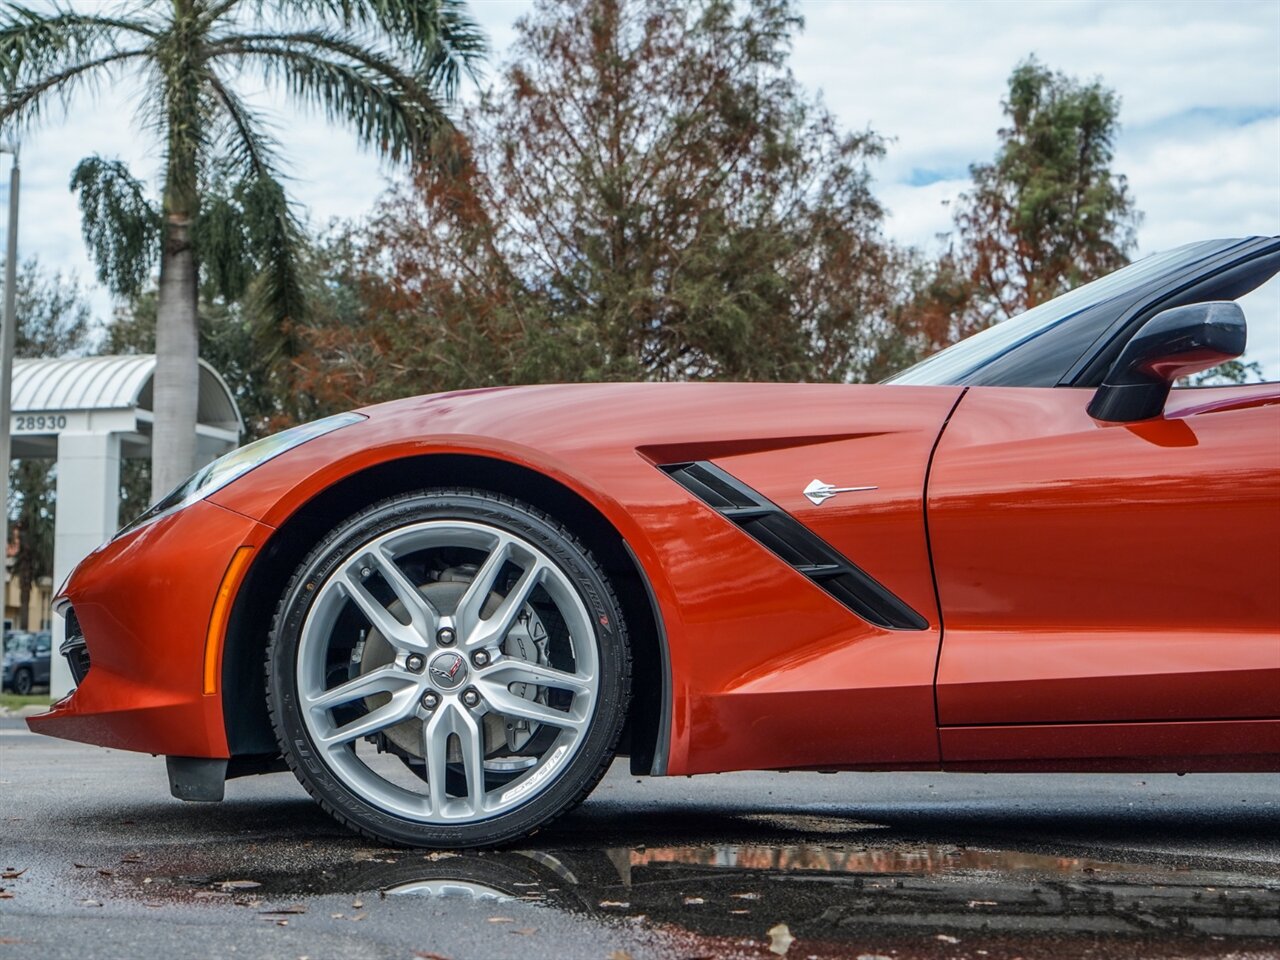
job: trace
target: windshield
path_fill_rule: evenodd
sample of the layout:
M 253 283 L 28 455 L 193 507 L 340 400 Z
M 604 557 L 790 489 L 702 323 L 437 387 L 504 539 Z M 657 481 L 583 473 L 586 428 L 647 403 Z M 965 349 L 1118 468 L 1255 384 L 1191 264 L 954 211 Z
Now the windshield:
M 1047 301 L 1021 314 L 992 326 L 931 356 L 885 381 L 889 383 L 917 385 L 955 384 L 962 382 L 973 373 L 1016 348 L 1069 321 L 1076 316 L 1118 296 L 1125 295 L 1178 265 L 1192 262 L 1221 247 L 1218 241 L 1208 241 L 1179 247 L 1147 257 L 1106 276 Z

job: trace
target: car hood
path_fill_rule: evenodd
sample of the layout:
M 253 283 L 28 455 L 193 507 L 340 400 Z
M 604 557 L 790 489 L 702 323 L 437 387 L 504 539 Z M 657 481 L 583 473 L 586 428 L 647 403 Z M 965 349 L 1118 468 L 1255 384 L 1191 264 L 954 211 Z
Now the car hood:
M 939 407 L 948 411 L 963 389 L 953 386 L 739 383 L 610 383 L 549 385 L 480 389 L 420 396 L 361 408 L 365 420 L 308 442 L 272 460 L 209 497 L 212 502 L 275 526 L 303 498 L 350 474 L 388 460 L 436 454 L 467 455 L 505 460 L 555 478 L 580 491 L 608 491 L 624 473 L 652 470 L 654 465 L 776 449 L 801 448 L 837 440 L 920 429 L 937 431 Z

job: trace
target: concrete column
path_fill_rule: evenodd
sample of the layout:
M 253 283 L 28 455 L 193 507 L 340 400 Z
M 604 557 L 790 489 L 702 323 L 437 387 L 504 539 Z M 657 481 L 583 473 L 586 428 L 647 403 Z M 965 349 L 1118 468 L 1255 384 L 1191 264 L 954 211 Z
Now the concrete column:
M 54 589 L 58 589 L 81 559 L 112 536 L 118 528 L 120 473 L 120 439 L 117 433 L 62 432 L 57 438 L 57 466 L 54 563 Z M 65 636 L 65 621 L 54 614 L 52 625 L 52 648 L 50 693 L 56 700 L 73 688 L 73 680 L 65 660 L 57 651 Z

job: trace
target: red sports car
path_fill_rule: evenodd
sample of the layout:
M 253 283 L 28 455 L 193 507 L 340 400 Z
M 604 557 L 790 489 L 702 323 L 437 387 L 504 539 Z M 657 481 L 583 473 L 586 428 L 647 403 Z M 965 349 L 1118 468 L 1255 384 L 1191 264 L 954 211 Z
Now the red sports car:
M 172 792 L 183 799 L 220 800 L 225 778 L 289 767 L 320 804 L 343 823 L 383 842 L 441 847 L 495 844 L 527 834 L 581 801 L 620 752 L 638 775 L 680 775 L 738 769 L 1064 771 L 1280 771 L 1280 384 L 1169 390 L 1177 379 L 1241 355 L 1247 336 L 1238 299 L 1280 270 L 1280 237 L 1202 242 L 1149 258 L 976 335 L 880 385 L 703 383 L 539 386 L 409 398 L 318 421 L 251 444 L 209 465 L 80 563 L 56 600 L 78 689 L 29 724 L 40 733 L 167 756 Z

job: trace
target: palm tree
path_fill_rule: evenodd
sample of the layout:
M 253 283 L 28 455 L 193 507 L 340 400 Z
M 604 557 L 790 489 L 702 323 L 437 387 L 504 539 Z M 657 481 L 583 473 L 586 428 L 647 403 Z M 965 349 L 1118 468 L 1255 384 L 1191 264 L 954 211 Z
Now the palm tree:
M 0 12 L 0 129 L 27 129 L 81 88 L 139 73 L 146 87 L 138 121 L 164 148 L 163 187 L 158 207 L 122 163 L 95 156 L 81 162 L 71 178 L 82 208 L 85 237 L 102 281 L 120 296 L 133 296 L 147 284 L 159 260 L 152 492 L 162 496 L 195 468 L 198 289 L 203 279 L 228 297 L 243 296 L 283 331 L 303 310 L 300 224 L 283 187 L 276 143 L 260 115 L 237 94 L 234 82 L 249 74 L 282 85 L 293 99 L 353 128 L 359 140 L 394 162 L 418 162 L 447 154 L 449 114 L 463 70 L 471 74 L 486 50 L 483 37 L 461 0 L 135 0 L 101 11 L 82 12 L 65 4 L 42 12 L 13 3 Z

